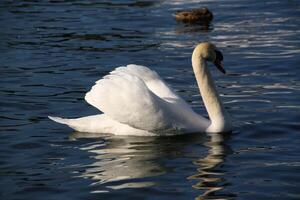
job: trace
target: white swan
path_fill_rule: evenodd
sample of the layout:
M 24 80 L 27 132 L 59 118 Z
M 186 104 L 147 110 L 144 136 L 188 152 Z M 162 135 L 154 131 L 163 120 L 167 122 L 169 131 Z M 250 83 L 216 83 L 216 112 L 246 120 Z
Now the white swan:
M 216 89 L 207 65 L 207 61 L 212 61 L 221 72 L 226 73 L 221 64 L 223 56 L 212 43 L 206 42 L 197 45 L 192 54 L 192 65 L 202 98 L 209 116 L 210 120 L 203 117 L 194 112 L 186 102 L 181 98 L 161 79 L 157 73 L 144 66 L 134 65 L 129 65 L 117 68 L 108 75 L 97 81 L 90 91 L 85 96 L 86 101 L 104 113 L 102 114 L 73 119 L 66 119 L 48 116 L 50 119 L 59 123 L 65 124 L 79 132 L 98 133 L 109 133 L 117 135 L 136 135 L 143 136 L 170 135 L 194 132 L 226 132 L 231 130 L 231 123 L 227 113 L 223 106 Z

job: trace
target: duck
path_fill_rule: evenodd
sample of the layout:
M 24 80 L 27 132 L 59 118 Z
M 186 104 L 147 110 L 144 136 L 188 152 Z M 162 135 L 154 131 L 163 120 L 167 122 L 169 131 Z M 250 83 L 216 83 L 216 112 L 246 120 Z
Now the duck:
M 208 8 L 204 7 L 202 8 L 186 10 L 182 10 L 176 11 L 176 13 L 174 15 L 176 20 L 180 22 L 194 24 L 198 24 L 209 25 L 210 23 L 213 19 L 213 14 Z
M 85 94 L 85 101 L 103 113 L 100 114 L 71 119 L 49 116 L 48 117 L 52 120 L 61 124 L 65 124 L 76 131 L 81 132 L 97 134 L 105 133 L 106 134 L 141 136 L 166 136 L 190 133 L 215 133 L 230 132 L 232 129 L 231 121 L 218 93 L 210 72 L 208 63 L 212 62 L 218 70 L 225 74 L 226 72 L 222 64 L 223 56 L 220 50 L 211 42 L 202 42 L 195 46 L 192 55 L 192 67 L 199 89 L 200 94 L 208 114 L 209 120 L 192 110 L 191 106 L 182 98 L 153 70 L 144 66 L 132 64 L 115 68 L 115 69 L 101 79 L 97 81 L 90 91 Z

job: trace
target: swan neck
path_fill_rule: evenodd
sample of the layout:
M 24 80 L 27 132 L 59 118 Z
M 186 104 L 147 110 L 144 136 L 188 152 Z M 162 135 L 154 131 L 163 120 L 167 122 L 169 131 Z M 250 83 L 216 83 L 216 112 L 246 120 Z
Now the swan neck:
M 211 76 L 209 69 L 208 69 L 206 60 L 200 56 L 194 53 L 192 57 L 192 63 L 193 69 L 202 98 L 208 114 L 211 121 L 211 125 L 209 126 L 212 126 L 216 129 L 224 129 L 226 122 L 226 113 L 219 96 L 214 83 Z

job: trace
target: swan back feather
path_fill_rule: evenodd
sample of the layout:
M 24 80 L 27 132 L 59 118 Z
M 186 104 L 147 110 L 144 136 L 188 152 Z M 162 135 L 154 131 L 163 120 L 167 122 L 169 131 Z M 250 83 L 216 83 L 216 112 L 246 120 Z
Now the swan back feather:
M 111 74 L 98 81 L 86 95 L 85 100 L 90 104 L 97 108 L 116 121 L 126 124 L 139 129 L 150 131 L 159 130 L 167 128 L 170 124 L 166 115 L 166 111 L 163 109 L 162 102 L 157 96 L 148 89 L 144 82 L 139 77 L 126 73 L 111 73 Z

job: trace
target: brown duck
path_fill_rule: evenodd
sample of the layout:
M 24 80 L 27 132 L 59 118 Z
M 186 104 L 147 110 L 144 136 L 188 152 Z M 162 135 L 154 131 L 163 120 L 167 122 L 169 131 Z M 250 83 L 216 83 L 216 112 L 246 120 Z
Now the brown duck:
M 175 15 L 176 20 L 181 22 L 188 23 L 195 23 L 207 25 L 211 22 L 213 18 L 213 14 L 212 13 L 208 8 L 204 7 L 204 8 L 195 9 L 187 10 L 181 10 L 176 12 Z

